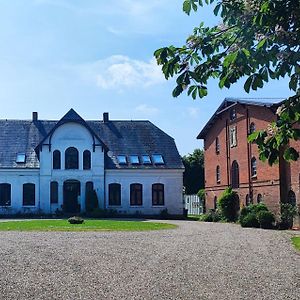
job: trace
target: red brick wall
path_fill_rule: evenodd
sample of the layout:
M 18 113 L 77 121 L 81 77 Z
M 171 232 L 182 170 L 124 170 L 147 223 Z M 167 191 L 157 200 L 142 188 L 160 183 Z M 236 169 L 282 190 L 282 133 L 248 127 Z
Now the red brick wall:
M 278 165 L 271 167 L 266 163 L 259 161 L 257 145 L 248 143 L 247 138 L 250 123 L 254 122 L 257 130 L 266 128 L 269 123 L 275 120 L 275 115 L 271 110 L 265 107 L 250 105 L 245 106 L 239 104 L 235 106 L 237 117 L 234 121 L 230 121 L 229 115 L 230 109 L 223 112 L 219 117 L 207 134 L 204 142 L 205 152 L 205 177 L 207 208 L 214 208 L 214 196 L 219 197 L 223 191 L 230 183 L 230 171 L 232 162 L 235 160 L 239 163 L 239 173 L 240 187 L 237 189 L 240 199 L 241 206 L 245 205 L 247 194 L 253 193 L 253 202 L 256 203 L 258 194 L 263 195 L 263 200 L 269 208 L 278 213 L 279 208 L 280 191 L 279 182 L 279 169 Z M 228 139 L 226 143 L 226 123 L 228 128 L 236 125 L 237 133 L 237 146 L 231 148 L 229 144 L 229 131 L 228 134 Z M 253 179 L 250 173 L 250 161 L 253 156 L 257 159 L 257 176 Z M 216 183 L 216 165 L 220 165 L 221 177 L 220 183 Z M 220 146 L 220 153 L 216 155 L 215 146 L 215 142 L 217 136 L 219 138 Z M 226 151 L 226 144 L 228 145 L 228 157 Z M 227 172 L 227 163 L 229 167 Z

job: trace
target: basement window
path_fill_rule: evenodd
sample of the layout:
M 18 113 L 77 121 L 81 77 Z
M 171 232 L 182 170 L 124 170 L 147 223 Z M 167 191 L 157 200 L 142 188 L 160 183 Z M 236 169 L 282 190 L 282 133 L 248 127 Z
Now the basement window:
M 25 163 L 26 159 L 26 154 L 24 153 L 17 153 L 16 162 L 17 163 Z
M 125 155 L 119 155 L 117 156 L 118 162 L 121 166 L 122 165 L 127 164 L 127 159 Z
M 138 155 L 130 155 L 129 157 L 130 159 L 130 163 L 133 164 L 140 164 L 139 157 Z
M 152 156 L 152 157 L 154 164 L 164 164 L 164 160 L 162 156 L 163 155 L 157 154 L 153 155 Z

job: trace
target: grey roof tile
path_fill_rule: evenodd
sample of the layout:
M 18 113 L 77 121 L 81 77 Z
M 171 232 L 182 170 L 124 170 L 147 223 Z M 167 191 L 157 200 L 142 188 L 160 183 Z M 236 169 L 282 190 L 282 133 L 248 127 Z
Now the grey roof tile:
M 110 121 L 106 123 L 102 121 L 85 121 L 88 126 L 104 144 L 110 155 L 105 154 L 105 169 L 130 169 L 135 168 L 139 169 L 158 168 L 173 168 L 178 169 L 183 168 L 182 162 L 173 138 L 172 138 L 149 121 Z M 59 123 L 61 121 L 37 120 L 39 121 L 13 120 L 0 120 L 0 168 L 39 168 L 39 161 L 35 149 Z M 165 161 L 165 165 L 118 165 L 116 156 L 120 154 L 128 155 L 135 154 L 140 156 L 144 154 L 162 154 Z M 75 122 L 82 122 L 81 117 L 73 110 L 63 117 Z M 16 164 L 16 155 L 21 152 L 26 153 L 26 164 Z

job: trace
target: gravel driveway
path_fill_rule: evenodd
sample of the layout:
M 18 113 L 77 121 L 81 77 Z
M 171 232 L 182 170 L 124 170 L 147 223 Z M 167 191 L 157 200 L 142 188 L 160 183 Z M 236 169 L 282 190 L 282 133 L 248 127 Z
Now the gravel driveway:
M 300 299 L 300 256 L 292 247 L 289 240 L 289 233 L 255 229 L 242 229 L 239 225 L 199 223 L 201 222 L 171 221 L 179 225 L 179 229 L 147 232 L 61 232 L 36 233 L 32 232 L 0 232 L 0 299 L 154 299 L 230 299 Z

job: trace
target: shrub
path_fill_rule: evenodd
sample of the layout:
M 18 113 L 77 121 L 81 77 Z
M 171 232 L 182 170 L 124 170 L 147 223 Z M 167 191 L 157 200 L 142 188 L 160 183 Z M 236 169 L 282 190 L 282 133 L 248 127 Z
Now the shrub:
M 240 218 L 240 223 L 242 227 L 250 227 L 259 228 L 260 226 L 259 222 L 258 221 L 256 214 L 252 212 L 251 212 Z
M 252 204 L 248 206 L 242 208 L 242 209 L 240 213 L 240 218 L 242 218 L 247 215 L 247 214 L 252 213 L 256 214 L 261 211 L 268 211 L 268 209 L 265 204 L 261 203 L 257 204 Z
M 89 191 L 86 196 L 86 202 L 85 200 L 86 210 L 88 212 L 90 212 L 98 208 L 98 198 L 95 190 L 91 190 L 93 191 Z
M 208 222 L 219 222 L 221 220 L 221 216 L 220 215 L 217 211 L 211 210 L 209 210 L 209 212 L 205 214 L 202 215 L 200 219 L 201 221 Z
M 273 223 L 275 222 L 275 218 L 272 212 L 268 211 L 267 211 L 262 210 L 257 213 L 257 218 L 261 228 L 268 229 L 272 229 L 273 227 Z
M 80 224 L 84 223 L 84 219 L 81 219 L 83 218 L 76 216 L 72 216 L 74 217 L 70 217 L 68 220 L 69 223 L 72 224 Z
M 288 229 L 292 228 L 293 224 L 293 219 L 295 215 L 296 217 L 297 211 L 296 206 L 288 203 L 282 203 L 281 206 L 281 221 L 279 225 L 280 228 L 283 229 Z
M 220 210 L 221 215 L 229 222 L 233 222 L 237 220 L 239 208 L 239 201 L 237 193 L 230 188 L 227 188 L 223 193 L 219 199 L 218 202 L 218 207 Z

